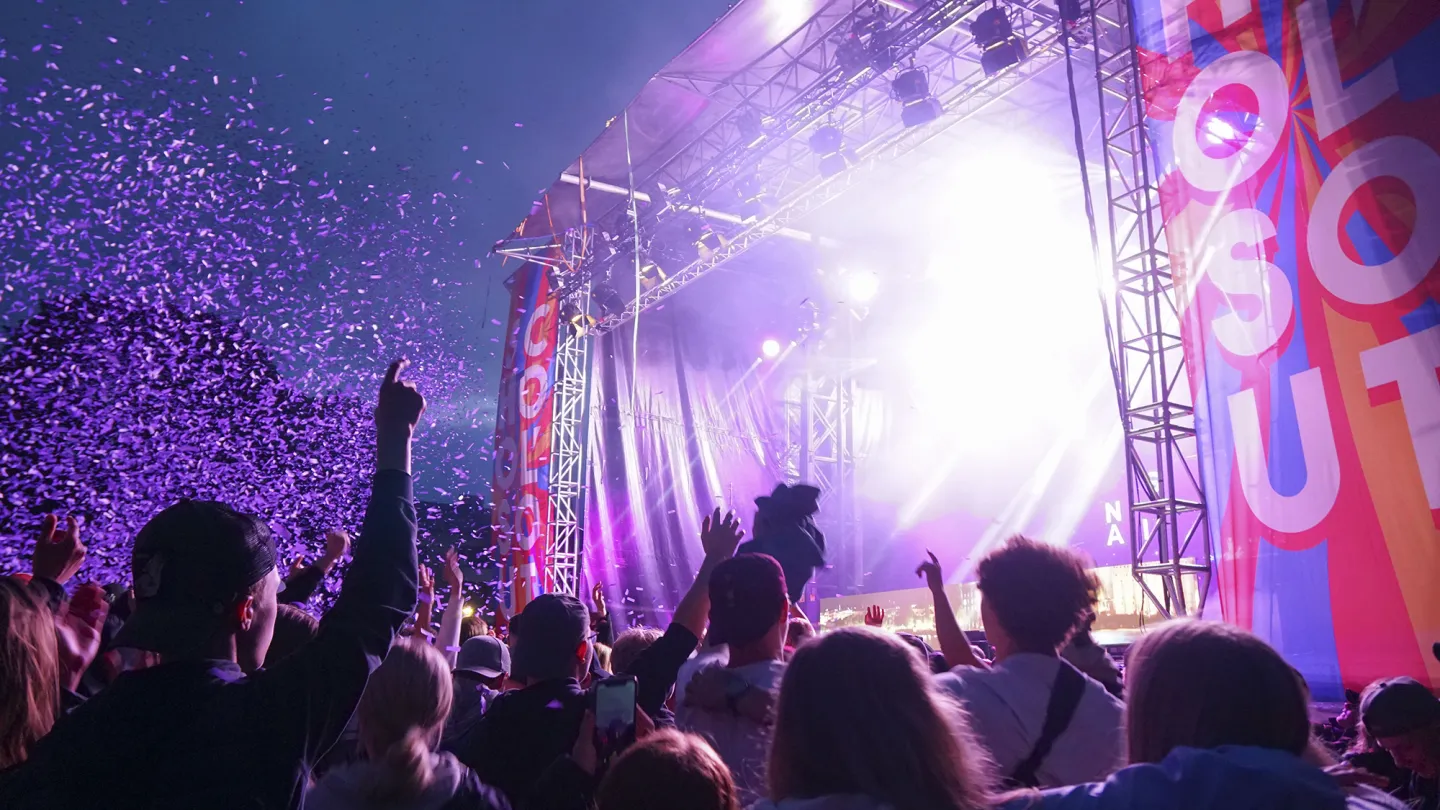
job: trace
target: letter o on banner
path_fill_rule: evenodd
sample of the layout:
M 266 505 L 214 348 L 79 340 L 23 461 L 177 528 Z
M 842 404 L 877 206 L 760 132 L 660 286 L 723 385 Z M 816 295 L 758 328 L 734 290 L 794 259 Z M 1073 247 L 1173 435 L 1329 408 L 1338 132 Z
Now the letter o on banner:
M 1387 303 L 1413 290 L 1425 279 L 1440 256 L 1440 229 L 1432 226 L 1440 215 L 1440 156 L 1426 144 L 1413 138 L 1394 136 L 1376 140 L 1355 150 L 1336 165 L 1325 179 L 1311 207 L 1307 231 L 1307 247 L 1314 274 L 1329 293 L 1354 305 L 1373 305 Z M 1339 234 L 1344 208 L 1351 196 L 1366 182 L 1382 177 L 1395 177 L 1406 184 L 1414 197 L 1415 219 L 1409 241 L 1399 254 L 1379 265 L 1368 265 L 1351 260 L 1342 247 Z
M 1249 180 L 1265 163 L 1279 145 L 1290 113 L 1288 85 L 1282 68 L 1269 56 L 1255 51 L 1238 51 L 1221 57 L 1209 65 L 1192 80 L 1177 108 L 1172 140 L 1176 160 L 1186 181 L 1199 189 L 1216 192 L 1229 190 Z M 1247 143 L 1233 154 L 1223 157 L 1213 157 L 1205 153 L 1197 135 L 1204 104 L 1220 90 L 1229 85 L 1245 86 L 1254 94 L 1258 105 L 1258 120 Z
M 546 331 L 548 318 L 551 307 L 550 302 L 545 302 L 537 306 L 532 315 L 526 329 L 525 354 L 528 359 L 543 356 L 549 348 L 550 339 Z M 536 338 L 537 327 L 540 331 L 540 338 Z
M 508 492 L 514 486 L 519 463 L 517 440 L 512 436 L 505 436 L 498 443 L 497 451 L 496 478 L 493 485 L 496 490 Z
M 517 391 L 521 414 L 524 419 L 534 419 L 539 413 L 546 398 L 543 394 L 547 381 L 547 373 L 544 367 L 537 365 L 526 366 Z M 541 393 L 535 397 L 533 401 L 529 401 L 526 396 L 528 387 L 532 382 L 537 385 Z

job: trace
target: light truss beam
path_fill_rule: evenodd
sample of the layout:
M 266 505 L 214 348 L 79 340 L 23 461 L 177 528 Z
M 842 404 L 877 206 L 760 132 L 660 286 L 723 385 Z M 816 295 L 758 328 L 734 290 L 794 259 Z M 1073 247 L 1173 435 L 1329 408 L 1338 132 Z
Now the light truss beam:
M 1194 406 L 1182 340 L 1177 292 L 1163 229 L 1158 175 L 1148 133 L 1130 0 L 1098 0 L 1092 9 L 1096 84 L 1101 128 L 1108 232 L 1115 289 L 1108 318 L 1124 440 L 1132 571 L 1147 597 L 1165 617 L 1201 614 L 1212 577 L 1212 551 L 1199 459 Z

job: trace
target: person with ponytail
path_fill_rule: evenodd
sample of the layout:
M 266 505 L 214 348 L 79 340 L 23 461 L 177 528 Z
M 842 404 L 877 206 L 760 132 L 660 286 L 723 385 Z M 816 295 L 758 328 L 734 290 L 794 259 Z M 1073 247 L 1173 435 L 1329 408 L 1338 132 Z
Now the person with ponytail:
M 453 699 L 451 676 L 447 662 L 439 652 L 419 639 L 398 639 L 381 665 L 372 675 L 358 704 L 357 715 L 361 748 L 366 757 L 328 772 L 307 795 L 305 806 L 315 810 L 507 810 L 511 806 L 497 790 L 483 784 L 473 772 L 448 753 L 437 751 Z

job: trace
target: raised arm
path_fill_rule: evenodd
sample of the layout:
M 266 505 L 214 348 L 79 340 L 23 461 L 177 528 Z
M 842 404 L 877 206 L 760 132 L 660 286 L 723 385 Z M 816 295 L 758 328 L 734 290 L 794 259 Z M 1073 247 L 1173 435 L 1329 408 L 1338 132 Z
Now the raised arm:
M 349 552 L 350 540 L 348 533 L 339 529 L 332 529 L 327 534 L 325 540 L 325 551 L 315 562 L 304 566 L 285 579 L 285 587 L 277 599 L 282 603 L 297 603 L 306 601 L 311 597 L 335 565 Z
M 416 524 L 410 477 L 410 441 L 426 402 L 413 385 L 399 380 L 405 362 L 397 360 L 386 372 L 375 411 L 377 469 L 354 557 L 335 604 L 322 619 L 316 639 L 273 668 L 258 673 L 255 679 L 271 697 L 266 702 L 283 716 L 304 716 L 302 739 L 276 739 L 277 746 L 300 745 L 307 761 L 313 762 L 338 739 L 354 711 L 369 676 L 388 651 L 395 633 L 414 609 L 417 590 Z
M 975 656 L 967 637 L 959 625 L 944 588 L 944 577 L 938 560 L 932 552 L 927 551 L 928 559 L 917 568 L 916 575 L 924 577 L 933 597 L 937 637 L 941 651 L 949 667 L 968 666 L 988 668 L 987 664 Z
M 745 534 L 733 512 L 721 516 L 721 510 L 716 508 L 713 514 L 705 518 L 702 525 L 701 541 L 705 556 L 692 584 L 677 606 L 672 622 L 682 625 L 698 638 L 704 635 L 710 606 L 709 591 L 710 574 L 716 566 L 732 557 Z
M 458 551 L 452 546 L 447 550 L 443 575 L 449 587 L 448 600 L 443 613 L 439 631 L 434 644 L 453 669 L 456 663 L 460 641 L 463 601 L 463 573 L 460 567 Z

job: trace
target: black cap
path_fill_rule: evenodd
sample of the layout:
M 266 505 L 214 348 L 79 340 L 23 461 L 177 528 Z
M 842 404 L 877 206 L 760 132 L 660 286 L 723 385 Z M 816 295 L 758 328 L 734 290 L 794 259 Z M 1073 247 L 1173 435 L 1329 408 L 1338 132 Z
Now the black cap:
M 522 612 L 511 620 L 512 653 L 512 675 L 518 679 L 548 680 L 575 676 L 576 649 L 590 636 L 589 611 L 576 597 L 560 594 L 542 594 L 525 606 Z
M 275 551 L 269 528 L 263 521 L 217 502 L 183 500 L 155 515 L 138 533 L 131 558 L 136 608 L 110 645 L 174 655 L 193 654 L 221 628 L 225 612 L 257 582 L 275 569 Z
M 1440 700 L 1424 685 L 1409 676 L 1378 680 L 1367 687 L 1361 697 L 1360 708 L 1361 720 L 1367 732 L 1378 738 L 1401 736 L 1440 723 Z

